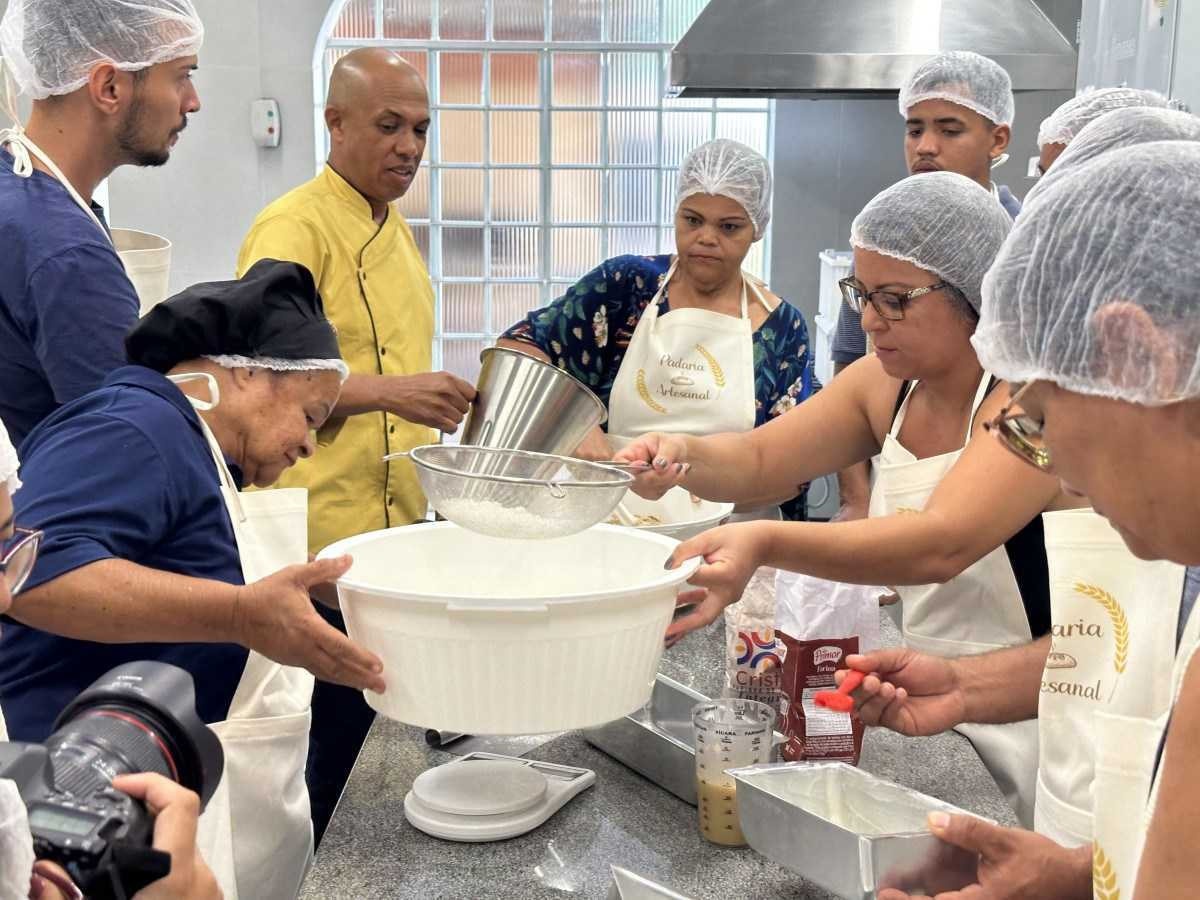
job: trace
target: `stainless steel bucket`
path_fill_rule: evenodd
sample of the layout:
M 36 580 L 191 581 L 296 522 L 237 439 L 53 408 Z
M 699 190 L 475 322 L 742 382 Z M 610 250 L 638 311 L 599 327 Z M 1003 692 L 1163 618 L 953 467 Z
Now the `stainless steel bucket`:
M 477 386 L 477 396 L 467 416 L 462 433 L 461 444 L 562 455 L 571 455 L 592 429 L 607 420 L 606 410 L 598 397 L 571 375 L 532 356 L 507 348 L 487 348 L 481 354 L 482 367 Z

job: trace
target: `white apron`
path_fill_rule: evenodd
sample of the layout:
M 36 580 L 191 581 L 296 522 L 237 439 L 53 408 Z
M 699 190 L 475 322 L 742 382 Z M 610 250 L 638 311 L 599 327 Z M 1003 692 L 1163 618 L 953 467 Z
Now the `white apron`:
M 1185 567 L 1164 561 L 1148 562 L 1135 558 L 1111 524 L 1088 508 L 1044 513 L 1043 518 L 1050 579 L 1052 643 L 1042 681 L 1038 713 L 1040 744 L 1035 830 L 1065 846 L 1080 846 L 1092 842 L 1093 779 L 1097 747 L 1094 739 L 1095 717 L 1101 713 L 1154 720 L 1168 708 L 1177 624 Z
M 222 742 L 226 759 L 222 781 L 201 817 L 197 844 L 228 900 L 295 900 L 312 858 L 313 840 L 309 801 L 305 778 L 314 676 L 300 668 L 282 666 L 251 650 L 225 721 L 211 726 Z M 307 562 L 307 491 L 301 488 L 238 492 L 215 438 L 202 421 L 221 484 L 221 491 L 232 522 L 245 582 L 257 581 L 287 566 Z
M 916 650 L 944 657 L 976 654 L 1031 641 L 1027 616 L 1005 548 L 1001 545 L 945 584 L 896 587 L 902 603 L 902 631 L 906 645 Z M 919 460 L 896 439 L 903 424 L 914 384 L 905 398 L 874 465 L 875 482 L 870 496 L 869 517 L 920 512 L 932 493 L 960 457 L 963 449 Z M 1026 827 L 1032 826 L 1038 751 L 1037 721 L 997 725 L 962 724 L 955 729 L 967 737 Z M 973 420 L 988 391 L 989 375 L 984 373 L 975 397 L 963 444 L 969 441 Z
M 1093 887 L 1095 900 L 1135 900 L 1134 887 L 1147 831 L 1157 797 L 1158 781 L 1153 770 L 1170 714 L 1169 708 L 1153 718 L 1096 713 L 1097 751 L 1094 797 Z M 1199 602 L 1191 612 L 1175 657 L 1171 687 L 1170 706 L 1177 702 L 1184 676 L 1200 644 Z M 1177 598 L 1161 598 L 1174 604 Z
M 609 399 L 609 434 L 624 442 L 645 433 L 664 430 L 695 435 L 750 431 L 755 425 L 755 381 L 753 359 L 753 329 L 748 315 L 747 278 L 744 274 L 739 318 L 704 309 L 687 308 L 672 310 L 660 320 L 658 306 L 677 268 L 677 259 L 673 260 L 658 290 L 638 321 L 617 373 Z M 755 285 L 754 295 L 770 313 L 771 309 Z
M 609 400 L 609 440 L 618 450 L 637 436 L 655 431 L 702 435 L 753 430 L 756 419 L 756 396 L 753 347 L 753 329 L 748 312 L 748 289 L 769 314 L 773 311 L 755 282 L 743 273 L 739 318 L 704 309 L 686 308 L 672 310 L 660 320 L 659 305 L 678 267 L 676 257 L 637 324 L 614 381 Z M 778 506 L 772 505 L 735 514 L 730 521 L 782 518 Z

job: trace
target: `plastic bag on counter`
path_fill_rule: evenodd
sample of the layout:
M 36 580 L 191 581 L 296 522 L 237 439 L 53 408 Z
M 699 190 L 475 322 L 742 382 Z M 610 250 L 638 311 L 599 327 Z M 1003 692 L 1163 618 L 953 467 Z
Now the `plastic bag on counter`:
M 858 636 L 860 652 L 868 653 L 880 647 L 880 597 L 893 593 L 889 588 L 841 583 L 794 572 L 779 570 L 775 577 L 775 629 L 796 637 L 819 635 L 833 637 Z
M 776 607 L 776 569 L 763 566 L 752 576 L 739 602 L 728 607 L 725 612 L 726 640 L 726 684 L 723 692 L 725 696 L 760 701 L 772 706 L 781 722 L 785 711 L 781 708 L 782 690 L 782 652 L 775 629 Z
M 816 706 L 813 697 L 819 691 L 836 689 L 834 673 L 843 666 L 846 655 L 870 651 L 880 646 L 880 595 L 887 592 L 879 587 L 843 584 L 798 573 L 779 571 L 776 577 L 776 639 L 784 650 L 781 685 L 786 709 L 781 728 L 786 737 L 781 756 L 788 760 L 812 760 L 843 761 L 857 766 L 865 727 L 857 716 Z

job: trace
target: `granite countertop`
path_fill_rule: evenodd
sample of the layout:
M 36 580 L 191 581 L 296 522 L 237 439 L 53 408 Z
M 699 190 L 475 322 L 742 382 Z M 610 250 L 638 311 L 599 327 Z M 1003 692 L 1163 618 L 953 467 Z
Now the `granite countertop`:
M 579 732 L 567 732 L 535 747 L 535 740 L 449 745 L 455 754 L 480 749 L 595 770 L 598 780 L 535 831 L 508 841 L 482 844 L 453 843 L 430 837 L 410 826 L 403 816 L 403 799 L 418 773 L 454 758 L 448 751 L 427 747 L 424 730 L 377 718 L 301 892 L 303 900 L 342 898 L 466 898 L 484 900 L 578 897 L 605 898 L 611 882 L 610 864 L 622 866 L 697 900 L 724 898 L 829 898 L 827 894 L 747 848 L 729 849 L 707 843 L 698 832 L 695 809 L 586 743 Z M 1013 813 L 967 740 L 953 732 L 930 738 L 905 738 L 882 729 L 868 729 L 860 765 L 864 769 L 1005 824 L 1015 824 Z M 659 671 L 708 695 L 719 695 L 723 679 L 723 624 L 719 622 L 666 651 Z M 896 635 L 888 617 L 883 615 L 885 643 Z

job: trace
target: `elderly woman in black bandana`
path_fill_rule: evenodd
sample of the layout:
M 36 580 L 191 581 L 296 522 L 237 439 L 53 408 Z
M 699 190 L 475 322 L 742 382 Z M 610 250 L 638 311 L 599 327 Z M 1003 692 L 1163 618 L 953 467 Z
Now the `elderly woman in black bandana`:
M 228 898 L 295 897 L 311 852 L 311 827 L 304 779 L 313 675 L 362 689 L 382 690 L 381 662 L 321 620 L 311 603 L 310 588 L 338 577 L 350 566 L 348 558 L 307 564 L 306 493 L 300 489 L 241 492 L 243 484 L 269 486 L 290 465 L 314 452 L 313 434 L 335 406 L 347 371 L 309 271 L 297 264 L 263 260 L 237 281 L 198 285 L 159 305 L 130 332 L 126 343 L 130 366 L 114 371 L 101 388 L 59 409 L 32 432 L 22 446 L 22 490 L 14 497 L 20 522 L 45 531 L 39 558 L 0 635 L 0 703 L 12 740 L 43 741 L 61 709 L 96 678 L 121 663 L 155 659 L 185 668 L 195 679 L 198 711 L 222 738 L 226 760 L 224 778 L 201 820 L 200 847 Z

